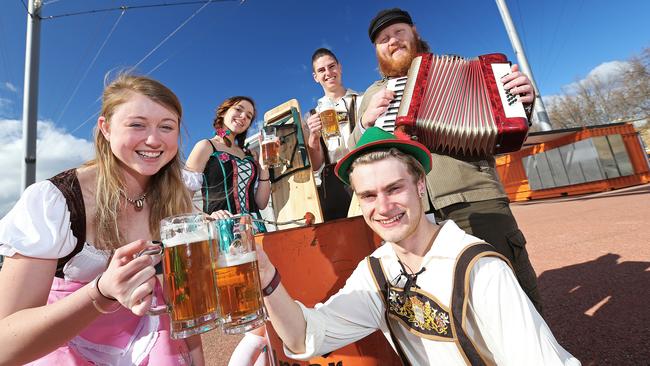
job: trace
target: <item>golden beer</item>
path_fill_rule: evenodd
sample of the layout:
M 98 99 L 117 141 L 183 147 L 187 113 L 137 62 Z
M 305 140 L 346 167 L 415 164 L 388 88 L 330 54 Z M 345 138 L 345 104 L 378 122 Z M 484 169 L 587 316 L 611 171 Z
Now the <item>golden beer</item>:
M 203 317 L 209 314 L 214 314 L 217 309 L 217 297 L 214 291 L 215 285 L 211 263 L 210 244 L 207 239 L 202 241 L 189 243 L 181 243 L 165 248 L 163 257 L 164 275 L 164 295 L 171 310 L 172 325 L 177 321 L 186 321 Z
M 332 109 L 327 109 L 320 111 L 319 115 L 321 120 L 322 128 L 322 136 L 325 138 L 335 137 L 340 135 L 337 114 L 333 107 Z
M 274 139 L 268 140 L 263 141 L 261 146 L 262 156 L 264 162 L 267 166 L 272 167 L 276 167 L 281 165 L 280 156 L 280 142 L 278 138 Z
M 263 320 L 263 307 L 261 295 L 259 275 L 258 267 L 255 252 L 250 252 L 232 261 L 220 258 L 216 269 L 217 285 L 217 292 L 219 297 L 220 313 L 224 321 L 224 328 L 226 331 L 231 327 L 236 327 L 245 323 L 256 320 Z
M 149 315 L 170 314 L 171 335 L 173 339 L 185 338 L 211 330 L 218 326 L 218 300 L 215 290 L 216 286 L 214 276 L 213 264 L 215 260 L 213 253 L 213 240 L 210 222 L 201 214 L 185 214 L 168 217 L 160 221 L 160 236 L 162 241 L 163 287 L 164 299 L 157 299 L 155 306 L 148 310 Z
M 249 331 L 263 325 L 265 321 L 265 311 L 263 306 L 255 245 L 252 228 L 252 217 L 248 214 L 239 214 L 231 217 L 217 220 L 215 224 L 217 235 L 217 242 L 215 246 L 217 253 L 217 259 L 215 265 L 218 298 L 220 306 L 220 316 L 223 322 L 223 331 L 227 334 L 237 334 Z

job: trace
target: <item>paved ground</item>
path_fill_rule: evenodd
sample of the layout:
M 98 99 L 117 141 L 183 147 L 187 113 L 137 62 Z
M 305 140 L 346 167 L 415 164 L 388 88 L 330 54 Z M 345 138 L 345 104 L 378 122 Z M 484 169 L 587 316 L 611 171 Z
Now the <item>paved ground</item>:
M 620 190 L 578 197 L 514 204 L 513 211 L 527 239 L 532 262 L 538 274 L 539 284 L 545 306 L 544 316 L 561 344 L 582 361 L 583 365 L 650 365 L 650 210 L 650 184 Z
M 544 303 L 544 316 L 561 344 L 582 361 L 583 365 L 650 365 L 650 184 L 620 190 L 576 197 L 535 201 L 513 204 L 512 209 L 527 240 L 530 257 L 538 275 L 540 288 Z M 208 366 L 227 365 L 229 357 L 240 337 L 225 336 L 212 332 L 204 336 Z

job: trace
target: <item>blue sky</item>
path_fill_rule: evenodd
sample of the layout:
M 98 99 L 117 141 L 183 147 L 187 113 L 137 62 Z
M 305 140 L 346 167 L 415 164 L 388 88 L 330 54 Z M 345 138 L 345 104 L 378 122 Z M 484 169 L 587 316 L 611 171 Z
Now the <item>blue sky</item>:
M 500 51 L 516 61 L 495 2 L 491 0 L 423 1 L 273 1 L 247 0 L 242 4 L 238 1 L 215 1 L 196 13 L 203 5 L 192 5 L 118 11 L 55 18 L 42 21 L 39 108 L 39 120 L 54 134 L 48 138 L 39 135 L 38 158 L 61 151 L 61 159 L 66 160 L 66 151 L 77 160 L 86 158 L 89 152 L 74 152 L 76 143 L 86 149 L 96 118 L 104 76 L 108 71 L 136 65 L 173 32 L 178 30 L 138 66 L 137 70 L 160 80 L 177 93 L 185 108 L 184 121 L 188 133 L 183 142 L 187 153 L 198 139 L 211 136 L 211 122 L 215 108 L 225 97 L 241 94 L 252 96 L 257 102 L 259 118 L 269 109 L 291 98 L 297 98 L 303 110 L 310 108 L 322 92 L 311 76 L 310 55 L 317 47 L 330 47 L 343 63 L 343 79 L 347 87 L 362 91 L 378 77 L 374 52 L 366 34 L 369 21 L 379 9 L 399 6 L 411 12 L 418 29 L 436 53 L 452 53 L 468 56 Z M 548 0 L 542 1 L 506 0 L 523 43 L 537 83 L 543 95 L 560 94 L 563 87 L 585 77 L 593 70 L 614 61 L 623 61 L 650 45 L 650 29 L 647 25 L 650 0 Z M 0 6 L 0 124 L 0 144 L 0 164 L 19 168 L 22 152 L 15 151 L 20 134 L 17 122 L 22 118 L 23 68 L 25 45 L 26 13 L 23 0 L 3 0 Z M 44 0 L 42 16 L 52 16 L 93 9 L 173 2 L 178 0 L 117 1 L 75 0 Z M 20 172 L 6 167 L 5 184 L 0 181 L 0 192 L 9 185 L 14 189 L 20 183 Z M 40 169 L 37 178 L 43 180 L 51 172 Z M 51 145 L 66 140 L 65 149 Z M 64 165 L 50 164 L 51 169 Z

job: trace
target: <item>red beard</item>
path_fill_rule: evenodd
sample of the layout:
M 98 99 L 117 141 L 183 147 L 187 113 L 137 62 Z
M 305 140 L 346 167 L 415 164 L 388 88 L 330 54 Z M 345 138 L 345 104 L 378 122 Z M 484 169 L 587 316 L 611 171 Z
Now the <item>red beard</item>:
M 379 68 L 382 74 L 387 77 L 399 77 L 406 76 L 410 67 L 412 60 L 417 56 L 416 45 L 414 44 L 407 44 L 406 49 L 406 54 L 401 56 L 396 59 L 390 58 L 385 58 L 377 52 L 377 56 L 379 64 Z

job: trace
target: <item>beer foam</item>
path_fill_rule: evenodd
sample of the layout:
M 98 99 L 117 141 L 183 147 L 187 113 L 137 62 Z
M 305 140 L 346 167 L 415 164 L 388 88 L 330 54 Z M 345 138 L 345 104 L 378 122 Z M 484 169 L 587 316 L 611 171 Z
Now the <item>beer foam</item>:
M 217 261 L 217 267 L 219 268 L 230 267 L 247 263 L 252 262 L 257 260 L 256 252 L 249 252 L 244 254 L 235 256 L 229 255 L 220 254 Z
M 173 247 L 178 245 L 185 244 L 202 241 L 210 240 L 210 236 L 206 228 L 205 230 L 200 230 L 193 232 L 180 233 L 168 239 L 162 240 L 164 247 Z

